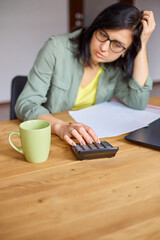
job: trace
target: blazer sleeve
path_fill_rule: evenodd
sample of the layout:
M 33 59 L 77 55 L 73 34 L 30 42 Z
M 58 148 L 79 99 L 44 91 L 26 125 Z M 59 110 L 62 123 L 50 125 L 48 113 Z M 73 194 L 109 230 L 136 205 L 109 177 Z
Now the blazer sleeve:
M 145 109 L 147 105 L 151 89 L 152 89 L 152 80 L 149 74 L 148 76 L 145 85 L 143 86 L 140 85 L 132 75 L 132 77 L 129 81 L 125 81 L 122 73 L 119 73 L 116 86 L 114 91 L 114 95 L 119 99 L 126 105 L 134 109 L 141 110 Z
M 22 92 L 17 100 L 15 107 L 15 111 L 18 118 L 23 121 L 33 119 L 35 119 L 44 114 L 50 114 L 48 110 L 43 105 L 47 100 L 46 96 L 49 89 L 51 80 L 54 70 L 55 61 L 54 50 L 53 40 L 49 39 L 45 44 L 43 48 L 39 51 L 39 53 L 31 70 L 28 76 L 28 80 Z

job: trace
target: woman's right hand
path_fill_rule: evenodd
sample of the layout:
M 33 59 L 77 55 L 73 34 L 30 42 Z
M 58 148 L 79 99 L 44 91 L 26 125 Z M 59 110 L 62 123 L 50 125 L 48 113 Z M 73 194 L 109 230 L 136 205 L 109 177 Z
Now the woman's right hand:
M 82 123 L 70 123 L 68 124 L 64 122 L 57 122 L 54 126 L 55 133 L 62 139 L 66 141 L 69 144 L 73 146 L 77 145 L 76 144 L 73 140 L 73 138 L 78 140 L 79 143 L 83 145 L 87 144 L 85 143 L 87 142 L 91 144 L 93 142 L 101 143 L 98 137 L 94 131 L 93 129 L 86 125 Z
M 82 123 L 67 123 L 61 120 L 54 117 L 50 114 L 46 114 L 39 117 L 38 119 L 40 119 L 48 121 L 51 123 L 51 132 L 54 134 L 58 135 L 61 139 L 66 141 L 69 144 L 73 146 L 77 145 L 76 144 L 73 140 L 73 138 L 77 140 L 80 144 L 85 145 L 87 141 L 89 143 L 95 142 L 100 143 L 100 141 L 93 129 L 86 125 Z

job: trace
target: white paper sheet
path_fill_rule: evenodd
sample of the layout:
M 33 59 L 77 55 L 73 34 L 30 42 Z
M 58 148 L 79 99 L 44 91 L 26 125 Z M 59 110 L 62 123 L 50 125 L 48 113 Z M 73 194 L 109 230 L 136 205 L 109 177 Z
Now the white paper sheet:
M 99 138 L 107 137 L 111 137 L 127 133 L 148 125 L 151 122 L 159 118 L 160 118 L 160 107 L 154 108 L 148 106 L 145 110 L 135 110 L 128 107 L 117 101 L 113 100 L 114 101 L 101 103 L 87 108 L 76 111 L 69 111 L 69 113 L 74 120 L 78 122 L 81 122 L 93 128 Z

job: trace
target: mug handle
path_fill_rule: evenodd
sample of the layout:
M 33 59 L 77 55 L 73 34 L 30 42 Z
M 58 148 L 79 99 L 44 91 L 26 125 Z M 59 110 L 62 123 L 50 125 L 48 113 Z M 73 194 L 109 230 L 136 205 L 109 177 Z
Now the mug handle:
M 19 139 L 20 137 L 20 132 L 18 131 L 14 131 L 10 133 L 9 134 L 8 139 L 11 146 L 17 151 L 22 154 L 24 154 L 23 151 L 23 149 L 17 146 L 12 142 L 11 137 L 13 135 L 18 135 Z

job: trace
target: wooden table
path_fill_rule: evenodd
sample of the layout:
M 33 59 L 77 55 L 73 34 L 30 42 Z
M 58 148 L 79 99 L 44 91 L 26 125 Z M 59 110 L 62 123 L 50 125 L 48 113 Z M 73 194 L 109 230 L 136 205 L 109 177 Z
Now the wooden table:
M 69 145 L 62 141 L 56 136 L 52 136 L 50 154 L 48 159 L 45 163 L 33 164 L 26 162 L 21 154 L 12 149 L 8 142 L 8 133 L 13 130 L 18 130 L 19 120 L 4 122 L 0 122 L 0 231 L 0 240 L 9 240 L 13 239 L 18 240 L 57 240 L 61 239 L 74 240 L 160 240 L 160 151 L 129 143 L 124 138 L 125 135 L 111 138 L 104 138 L 114 146 L 119 146 L 119 150 L 116 156 L 113 158 L 80 161 L 76 160 L 71 150 Z M 67 113 L 55 114 L 67 121 L 72 121 Z M 156 104 L 160 106 L 160 97 L 150 99 L 150 104 Z

